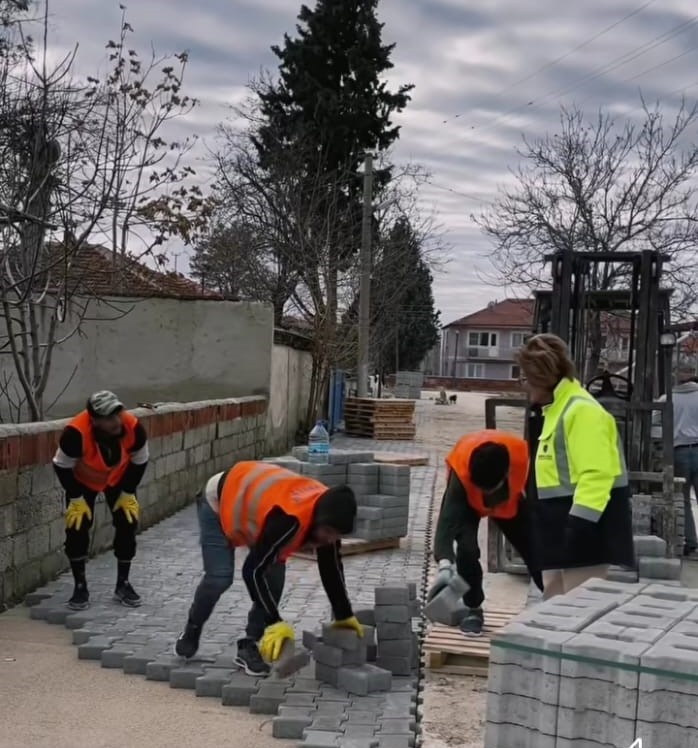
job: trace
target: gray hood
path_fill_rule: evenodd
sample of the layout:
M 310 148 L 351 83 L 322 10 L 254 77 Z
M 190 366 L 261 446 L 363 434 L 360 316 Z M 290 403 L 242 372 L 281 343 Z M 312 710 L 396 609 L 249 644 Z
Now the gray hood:
M 689 381 L 682 384 L 676 385 L 673 389 L 673 393 L 678 394 L 685 394 L 698 392 L 698 382 Z

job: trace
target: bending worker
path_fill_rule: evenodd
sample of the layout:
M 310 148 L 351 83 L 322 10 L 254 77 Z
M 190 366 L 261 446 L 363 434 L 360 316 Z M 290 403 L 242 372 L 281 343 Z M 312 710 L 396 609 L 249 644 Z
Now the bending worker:
M 220 597 L 232 584 L 235 565 L 235 548 L 247 547 L 249 552 L 242 568 L 242 576 L 252 601 L 245 637 L 238 641 L 237 664 L 249 674 L 263 676 L 270 672 L 269 662 L 277 660 L 286 639 L 295 639 L 292 627 L 281 618 L 277 608 L 284 588 L 286 559 L 304 546 L 315 547 L 321 581 L 331 604 L 335 627 L 350 628 L 363 637 L 363 629 L 353 614 L 345 586 L 339 539 L 353 530 L 357 507 L 353 491 L 347 486 L 328 488 L 322 483 L 268 463 L 247 461 L 237 463 L 231 470 L 213 476 L 197 499 L 197 504 L 204 572 L 196 591 L 185 628 L 176 643 L 175 650 L 180 657 L 192 658 L 197 652 L 203 627 Z
M 90 396 L 85 409 L 64 428 L 52 463 L 66 496 L 66 528 L 65 551 L 70 563 L 76 586 L 67 606 L 77 611 L 89 607 L 89 594 L 86 579 L 86 568 L 96 495 L 103 492 L 115 528 L 113 548 L 117 561 L 117 580 L 114 594 L 115 600 L 127 606 L 138 607 L 142 600 L 130 584 L 129 572 L 136 550 L 136 535 L 140 511 L 135 492 L 145 472 L 149 458 L 147 435 L 143 426 L 136 416 L 126 411 L 123 404 L 113 392 L 101 391 Z
M 428 596 L 430 600 L 447 585 L 454 574 L 459 574 L 470 587 L 463 598 L 468 611 L 459 625 L 463 633 L 470 636 L 481 636 L 484 620 L 482 605 L 484 600 L 483 581 L 478 534 L 480 518 L 487 517 L 492 519 L 525 562 L 536 585 L 542 590 L 542 582 L 533 551 L 532 534 L 532 512 L 525 493 L 529 472 L 529 451 L 527 442 L 518 436 L 497 430 L 484 430 L 461 438 L 446 459 L 449 473 L 435 532 L 434 555 L 439 567 L 438 574 Z
M 546 599 L 567 592 L 591 578 L 606 578 L 609 565 L 634 566 L 634 549 L 628 476 L 615 419 L 578 381 L 565 342 L 553 334 L 540 334 L 530 338 L 517 354 L 523 382 L 532 404 L 542 409 L 542 426 L 535 459 L 535 473 L 537 492 L 536 525 Z

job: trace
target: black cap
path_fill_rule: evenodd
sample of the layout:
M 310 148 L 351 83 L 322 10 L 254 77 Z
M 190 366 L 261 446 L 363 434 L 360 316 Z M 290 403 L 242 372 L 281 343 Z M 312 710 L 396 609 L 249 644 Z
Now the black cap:
M 327 526 L 333 528 L 342 535 L 347 535 L 353 531 L 357 510 L 357 504 L 353 490 L 348 486 L 342 485 L 329 488 L 325 493 L 320 496 L 316 505 L 313 520 L 313 524 L 317 526 Z
M 506 479 L 510 468 L 510 458 L 508 450 L 504 445 L 493 442 L 486 442 L 473 450 L 470 459 L 469 468 L 471 481 L 484 492 L 489 494 L 493 503 L 498 503 L 507 499 L 509 492 Z

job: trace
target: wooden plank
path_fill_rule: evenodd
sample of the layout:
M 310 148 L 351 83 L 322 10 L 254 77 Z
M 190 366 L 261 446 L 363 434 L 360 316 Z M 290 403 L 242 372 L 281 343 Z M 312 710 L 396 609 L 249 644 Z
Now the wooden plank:
M 396 549 L 400 547 L 400 538 L 391 538 L 369 541 L 358 538 L 350 538 L 342 538 L 342 556 L 344 557 L 363 553 Z M 302 550 L 294 554 L 294 557 L 306 560 L 315 560 L 315 551 L 311 549 L 307 550 Z
M 413 454 L 406 454 L 386 452 L 374 453 L 374 462 L 384 464 L 390 464 L 416 466 L 425 466 L 429 465 L 429 457 L 425 455 Z
M 491 637 L 519 614 L 520 610 L 501 608 L 485 609 L 485 623 L 482 637 L 467 637 L 458 628 L 430 623 L 423 645 L 427 667 L 436 672 L 458 675 L 474 675 L 486 677 L 488 672 L 491 641 Z

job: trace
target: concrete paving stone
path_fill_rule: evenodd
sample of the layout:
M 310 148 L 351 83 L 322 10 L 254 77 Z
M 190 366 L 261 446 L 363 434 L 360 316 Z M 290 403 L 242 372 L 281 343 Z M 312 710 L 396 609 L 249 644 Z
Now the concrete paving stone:
M 646 722 L 638 719 L 635 726 L 637 736 L 641 737 L 644 745 L 651 747 L 656 746 L 682 746 L 691 746 L 695 745 L 695 729 L 669 723 L 664 721 L 660 722 Z
M 624 583 L 636 583 L 639 578 L 636 570 L 628 570 L 617 568 L 611 568 L 607 575 L 607 580 Z
M 320 715 L 331 716 L 337 716 L 344 715 L 351 702 L 347 701 L 343 702 L 337 701 L 329 701 L 318 699 L 316 702 L 316 713 Z
M 298 745 L 304 748 L 334 748 L 339 745 L 339 738 L 342 737 L 342 733 L 333 733 L 318 731 L 311 731 L 307 729 L 303 731 L 303 742 Z
M 347 724 L 344 728 L 344 734 L 347 739 L 360 739 L 372 738 L 376 735 L 376 730 L 375 726 L 362 724 Z
M 272 719 L 272 736 L 278 739 L 289 739 L 302 740 L 303 736 L 303 731 L 311 725 L 312 721 L 310 717 L 306 715 L 290 716 L 285 715 L 283 716 L 278 715 Z
M 635 719 L 623 719 L 616 715 L 611 715 L 604 711 L 578 710 L 560 707 L 558 711 L 557 722 L 557 737 L 565 740 L 576 741 L 583 739 L 604 746 L 618 746 L 629 747 L 636 738 Z
M 667 550 L 667 544 L 665 540 L 657 536 L 641 536 L 637 535 L 633 537 L 636 557 L 665 557 Z
M 631 598 L 643 591 L 647 585 L 642 583 L 630 584 L 620 583 L 601 579 L 593 578 L 588 580 L 571 592 L 577 595 L 589 592 L 598 595 L 608 594 L 619 598 L 624 595 L 629 595 Z M 565 597 L 570 597 L 570 593 Z
M 681 573 L 681 559 L 675 558 L 660 558 L 647 556 L 643 557 L 641 556 L 638 560 L 639 579 L 646 579 L 679 580 Z
M 198 697 L 206 697 L 221 698 L 223 687 L 229 683 L 234 676 L 238 674 L 238 670 L 218 668 L 205 669 L 204 674 L 196 678 L 195 685 L 195 692 Z
M 403 736 L 381 735 L 378 744 L 381 748 L 412 748 L 415 744 L 414 736 L 407 737 Z
M 424 614 L 429 621 L 453 627 L 458 625 L 463 619 L 467 613 L 467 609 L 463 601 L 462 593 L 458 594 L 449 586 L 445 587 L 424 606 Z
M 409 507 L 406 503 L 405 506 L 382 508 L 384 524 L 400 524 L 400 522 L 408 522 L 409 518 Z
M 356 517 L 358 521 L 368 520 L 369 521 L 377 521 L 382 519 L 385 510 L 379 507 L 358 506 Z
M 400 716 L 404 716 L 416 713 L 416 693 L 414 690 L 408 691 L 396 691 L 395 689 L 400 687 L 400 683 L 403 679 L 395 675 L 392 679 L 392 687 L 390 691 L 384 695 L 383 704 L 383 714 L 392 711 L 398 712 Z
M 347 474 L 349 479 L 352 480 L 358 478 L 378 478 L 379 472 L 379 464 L 374 462 L 355 462 L 347 466 Z
M 682 587 L 680 579 L 668 580 L 670 579 L 662 579 L 662 584 L 669 586 L 676 587 Z M 641 583 L 649 584 L 653 582 L 658 581 L 656 578 L 644 577 L 639 576 L 638 578 Z
M 379 643 L 383 640 L 406 640 L 411 638 L 412 632 L 412 623 L 409 621 L 403 623 L 385 622 L 377 623 L 376 628 L 377 639 Z
M 379 466 L 379 474 L 381 479 L 386 480 L 396 480 L 394 481 L 404 480 L 409 481 L 411 474 L 411 467 L 406 465 L 397 465 L 385 464 Z
M 316 662 L 315 665 L 315 677 L 318 681 L 332 685 L 336 687 L 338 684 L 338 669 L 332 667 L 326 666 Z
M 345 690 L 326 684 L 322 684 L 320 688 L 319 700 L 324 702 L 327 701 L 340 701 L 346 704 L 349 704 L 349 698 Z
M 222 704 L 225 706 L 244 706 L 249 707 L 251 698 L 257 692 L 260 681 L 255 678 L 238 673 L 238 676 L 233 678 L 230 683 L 222 687 Z
M 591 604 L 587 607 L 575 606 L 569 604 L 565 605 L 553 598 L 532 608 L 524 610 L 517 618 L 520 623 L 541 630 L 570 632 L 574 633 L 583 631 L 592 623 L 600 618 L 606 613 L 616 607 L 615 604 Z
M 382 658 L 401 657 L 405 657 L 409 655 L 414 647 L 414 643 L 413 638 L 409 640 L 383 640 L 378 646 L 378 656 Z
M 346 719 L 348 724 L 357 725 L 364 724 L 374 726 L 377 722 L 381 713 L 379 710 L 371 710 L 350 708 L 346 710 Z
M 32 607 L 39 604 L 43 601 L 51 597 L 53 593 L 40 589 L 33 592 L 28 593 L 24 598 L 24 604 L 28 607 Z
M 322 643 L 314 645 L 312 652 L 314 660 L 318 663 L 329 667 L 338 668 L 343 664 L 345 650 Z
M 290 707 L 308 707 L 306 708 L 315 707 L 315 702 L 319 695 L 319 691 L 315 693 L 295 693 L 292 691 L 288 691 L 285 695 L 284 704 Z
M 346 736 L 339 739 L 339 748 L 380 748 L 380 742 L 371 737 L 346 737 Z
M 376 623 L 408 623 L 410 620 L 409 602 L 402 605 L 376 605 L 375 612 Z
M 149 680 L 164 682 L 169 682 L 171 671 L 176 668 L 182 667 L 185 661 L 181 658 L 173 655 L 164 654 L 148 663 L 146 667 L 146 679 Z
M 146 676 L 147 667 L 150 662 L 154 661 L 163 654 L 164 649 L 161 647 L 149 647 L 137 648 L 129 655 L 124 658 L 122 664 L 122 668 L 125 674 L 134 674 Z
M 311 677 L 301 676 L 297 676 L 293 679 L 293 683 L 287 692 L 287 696 L 292 694 L 297 696 L 308 695 L 314 695 L 320 692 L 322 684 L 318 681 Z
M 312 730 L 332 732 L 343 732 L 345 719 L 344 715 L 334 715 L 320 714 L 316 713 L 313 717 L 309 729 Z
M 379 722 L 378 725 L 380 732 L 386 734 L 408 734 L 416 730 L 416 723 L 415 719 L 395 718 L 390 718 L 382 717 Z
M 78 646 L 78 659 L 85 660 L 101 660 L 102 652 L 112 646 L 114 639 L 113 637 L 100 636 L 96 636 L 90 638 L 87 642 Z
M 402 507 L 405 505 L 405 501 L 403 497 L 381 494 L 369 494 L 362 497 L 362 504 L 366 506 L 380 507 L 386 509 L 398 507 Z
M 336 647 L 348 651 L 355 651 L 360 648 L 361 641 L 356 633 L 349 629 L 333 628 L 331 624 L 323 624 L 322 629 L 322 640 L 324 644 L 332 647 Z
M 409 675 L 412 670 L 412 661 L 411 650 L 410 652 L 410 656 L 396 657 L 385 657 L 380 655 L 380 650 L 376 662 L 378 667 L 388 671 L 395 675 Z
M 101 659 L 101 667 L 109 669 L 122 669 L 125 658 L 133 654 L 133 646 L 130 647 L 122 643 L 116 643 L 110 648 L 102 651 L 100 661 Z
M 672 585 L 667 585 L 664 581 L 654 582 L 644 585 L 642 592 L 643 595 L 662 600 L 683 602 L 686 601 L 693 601 L 698 603 L 698 589 L 682 587 L 678 588 Z
M 74 629 L 72 632 L 72 643 L 75 645 L 79 645 L 87 643 L 89 639 L 99 635 L 100 631 L 96 629 L 83 628 L 81 629 Z
M 171 669 L 169 676 L 169 682 L 170 688 L 195 690 L 197 679 L 205 674 L 203 665 L 187 663 Z
M 318 635 L 311 631 L 305 630 L 302 633 L 302 643 L 305 648 L 312 651 L 316 644 L 322 642 L 322 638 Z

